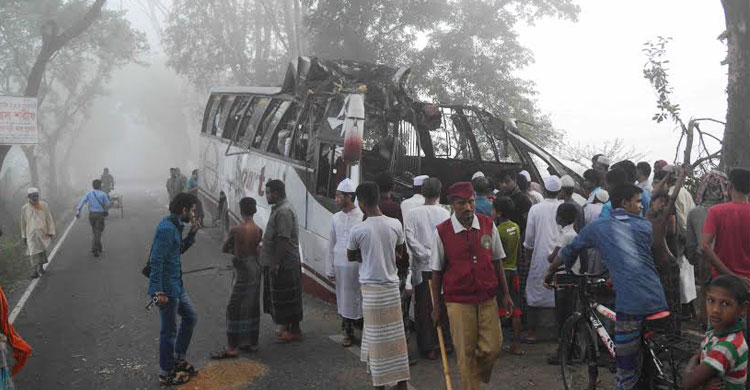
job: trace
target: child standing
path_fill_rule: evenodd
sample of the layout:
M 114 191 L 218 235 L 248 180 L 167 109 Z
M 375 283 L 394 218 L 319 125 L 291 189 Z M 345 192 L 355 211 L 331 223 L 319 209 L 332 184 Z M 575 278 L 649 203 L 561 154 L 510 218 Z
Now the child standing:
M 745 323 L 743 318 L 746 305 L 748 301 L 748 295 L 743 282 L 739 277 L 732 275 L 723 275 L 713 279 L 706 293 L 706 311 L 710 324 L 699 352 L 691 358 L 683 378 L 683 388 L 688 389 L 704 388 L 709 389 L 739 390 L 745 388 L 747 369 L 747 358 L 748 348 L 744 335 Z
M 520 345 L 521 320 L 522 312 L 520 306 L 520 285 L 517 270 L 518 257 L 520 252 L 520 246 L 521 234 L 519 225 L 509 219 L 515 212 L 515 205 L 512 199 L 504 196 L 494 199 L 492 206 L 492 217 L 495 222 L 506 256 L 503 262 L 503 267 L 510 297 L 513 302 L 513 313 L 508 313 L 502 304 L 503 300 L 503 293 L 502 289 L 499 285 L 497 297 L 500 317 L 503 318 L 511 317 L 513 332 L 514 335 L 511 347 L 507 346 L 503 348 L 504 352 L 520 356 L 525 354 Z

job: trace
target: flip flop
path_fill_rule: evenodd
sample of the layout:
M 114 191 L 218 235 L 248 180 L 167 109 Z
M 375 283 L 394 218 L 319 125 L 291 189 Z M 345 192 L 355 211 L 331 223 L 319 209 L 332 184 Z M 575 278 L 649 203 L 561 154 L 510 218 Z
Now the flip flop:
M 521 350 L 514 352 L 511 347 L 512 346 L 505 346 L 502 348 L 503 352 L 504 352 L 517 356 L 523 356 L 527 353 L 523 350 Z
M 239 357 L 239 353 L 231 354 L 225 349 L 216 352 L 214 352 L 210 354 L 210 358 L 216 360 L 230 359 L 234 359 Z

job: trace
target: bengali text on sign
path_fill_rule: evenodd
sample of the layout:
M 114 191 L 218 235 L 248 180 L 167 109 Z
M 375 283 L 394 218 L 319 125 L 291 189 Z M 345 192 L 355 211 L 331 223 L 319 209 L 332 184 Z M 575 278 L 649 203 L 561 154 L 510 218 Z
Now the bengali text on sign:
M 37 124 L 37 98 L 5 96 L 0 96 L 0 144 L 37 144 L 39 139 Z

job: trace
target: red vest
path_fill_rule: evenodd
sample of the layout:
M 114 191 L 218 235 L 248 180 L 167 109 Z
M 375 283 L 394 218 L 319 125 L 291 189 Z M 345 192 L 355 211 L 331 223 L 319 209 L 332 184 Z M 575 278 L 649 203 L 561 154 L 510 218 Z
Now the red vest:
M 492 257 L 492 236 L 496 228 L 489 217 L 482 215 L 477 215 L 479 222 L 480 230 L 471 229 L 455 233 L 452 224 L 452 219 L 447 220 L 436 227 L 444 249 L 445 265 L 443 272 L 443 289 L 445 301 L 449 302 L 469 304 L 477 304 L 496 297 L 498 282 Z

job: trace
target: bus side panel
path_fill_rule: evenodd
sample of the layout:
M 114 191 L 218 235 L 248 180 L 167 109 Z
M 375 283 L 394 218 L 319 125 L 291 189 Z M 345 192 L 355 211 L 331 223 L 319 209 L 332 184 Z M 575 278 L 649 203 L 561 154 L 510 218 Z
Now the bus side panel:
M 298 218 L 300 247 L 306 291 L 329 301 L 334 291 L 333 286 L 325 277 L 331 218 L 332 214 L 315 201 L 313 197 L 308 195 L 303 179 L 294 167 L 282 161 L 254 152 L 229 156 L 223 155 L 227 147 L 226 142 L 203 136 L 201 140 L 201 196 L 208 210 L 216 210 L 220 192 L 224 192 L 227 198 L 228 207 L 235 223 L 239 222 L 239 200 L 244 197 L 253 197 L 257 203 L 257 212 L 253 220 L 264 230 L 272 209 L 265 199 L 265 185 L 269 180 L 278 179 L 285 183 L 288 200 L 292 203 Z M 311 220 L 306 214 L 306 206 L 313 210 L 311 217 L 318 222 L 304 226 Z M 230 152 L 241 152 L 239 148 L 231 147 Z

